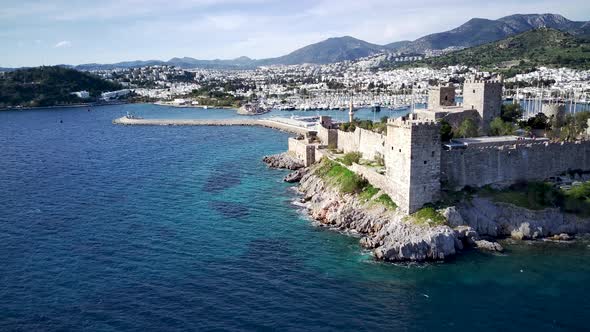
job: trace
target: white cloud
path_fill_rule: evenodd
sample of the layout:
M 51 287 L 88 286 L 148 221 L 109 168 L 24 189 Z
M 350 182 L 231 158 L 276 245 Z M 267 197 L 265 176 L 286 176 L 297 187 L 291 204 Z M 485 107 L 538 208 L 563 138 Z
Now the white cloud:
M 59 42 L 54 45 L 54 48 L 62 48 L 71 47 L 72 43 L 70 41 L 64 40 Z

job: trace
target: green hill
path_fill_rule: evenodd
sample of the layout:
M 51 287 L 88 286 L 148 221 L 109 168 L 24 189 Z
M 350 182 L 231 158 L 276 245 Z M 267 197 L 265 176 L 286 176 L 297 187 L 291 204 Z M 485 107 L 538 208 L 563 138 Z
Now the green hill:
M 0 107 L 19 106 L 31 107 L 65 105 L 79 103 L 89 100 L 83 100 L 70 93 L 83 90 L 90 92 L 91 100 L 95 100 L 99 96 L 101 92 L 117 90 L 122 88 L 119 84 L 111 82 L 90 74 L 72 69 L 57 66 L 45 67 L 26 68 L 0 74 Z
M 435 67 L 440 67 L 452 65 L 464 65 L 488 69 L 494 69 L 518 71 L 538 66 L 565 67 L 583 69 L 590 69 L 590 42 L 577 38 L 567 33 L 548 28 L 539 28 L 498 41 L 487 44 L 458 51 L 439 57 L 427 59 L 423 63 Z
M 372 55 L 386 51 L 386 47 L 366 42 L 349 36 L 344 37 L 330 38 L 321 42 L 306 46 L 281 57 L 261 60 L 258 61 L 258 64 L 266 65 L 271 64 L 283 64 L 288 65 L 308 63 L 324 64 L 356 59 Z

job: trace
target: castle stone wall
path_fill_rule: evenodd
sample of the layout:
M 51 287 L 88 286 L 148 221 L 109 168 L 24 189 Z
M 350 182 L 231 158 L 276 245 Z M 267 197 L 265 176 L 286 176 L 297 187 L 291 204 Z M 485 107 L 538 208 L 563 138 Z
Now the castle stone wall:
M 381 174 L 377 173 L 376 169 L 362 165 L 354 163 L 350 166 L 347 166 L 350 170 L 361 176 L 367 180 L 373 186 L 381 189 L 391 197 L 395 194 L 395 188 L 393 188 L 392 183 L 386 176 Z
M 480 187 L 485 185 L 497 183 L 513 183 L 520 180 L 542 180 L 552 176 L 558 175 L 568 170 L 590 170 L 590 142 L 571 142 L 567 143 L 535 143 L 524 145 L 481 148 L 476 147 L 459 150 L 442 151 L 441 158 L 441 180 L 447 183 L 451 188 L 460 189 L 466 186 Z
M 306 167 L 311 165 L 316 162 L 315 155 L 316 146 L 311 144 L 306 143 L 304 140 L 298 140 L 294 138 L 288 138 L 288 151 L 295 155 L 295 157 L 299 159 L 303 162 Z
M 359 151 L 362 152 L 364 159 L 373 160 L 378 155 L 383 156 L 385 152 L 385 136 L 371 131 L 359 128 L 356 128 L 354 132 L 345 132 L 338 129 L 338 141 L 337 148 L 346 153 Z
M 318 133 L 318 137 L 322 143 L 322 144 L 327 146 L 331 148 L 336 148 L 338 143 L 338 129 L 329 129 L 322 126 L 319 126 Z

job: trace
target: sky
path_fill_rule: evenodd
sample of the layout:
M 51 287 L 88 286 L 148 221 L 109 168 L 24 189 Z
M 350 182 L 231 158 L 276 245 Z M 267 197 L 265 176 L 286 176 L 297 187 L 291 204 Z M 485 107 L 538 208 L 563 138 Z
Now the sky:
M 244 56 L 258 59 L 284 55 L 299 48 L 331 37 L 350 36 L 378 44 L 385 44 L 401 40 L 413 40 L 427 34 L 449 30 L 474 17 L 494 19 L 517 13 L 555 13 L 577 21 L 590 21 L 590 0 L 518 0 L 446 0 L 409 1 L 405 0 L 303 0 L 289 1 L 267 0 L 105 0 L 83 1 L 49 0 L 40 1 L 18 0 L 0 0 L 0 67 L 16 67 L 61 64 L 110 63 L 132 60 L 167 60 L 173 57 L 191 57 L 199 59 L 228 59 Z

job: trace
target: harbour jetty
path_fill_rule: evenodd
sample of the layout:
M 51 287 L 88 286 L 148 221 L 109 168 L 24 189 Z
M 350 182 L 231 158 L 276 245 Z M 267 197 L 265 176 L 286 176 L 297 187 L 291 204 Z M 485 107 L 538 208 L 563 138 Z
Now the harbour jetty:
M 273 119 L 222 119 L 209 120 L 195 119 L 153 119 L 133 118 L 126 116 L 113 120 L 113 124 L 124 125 L 143 125 L 154 126 L 158 125 L 163 126 L 258 126 L 270 128 L 292 133 L 304 135 L 310 131 L 310 127 L 303 127 Z

